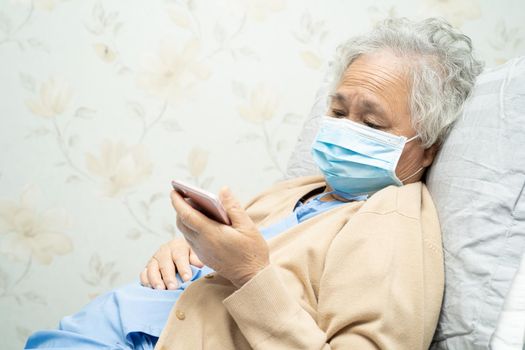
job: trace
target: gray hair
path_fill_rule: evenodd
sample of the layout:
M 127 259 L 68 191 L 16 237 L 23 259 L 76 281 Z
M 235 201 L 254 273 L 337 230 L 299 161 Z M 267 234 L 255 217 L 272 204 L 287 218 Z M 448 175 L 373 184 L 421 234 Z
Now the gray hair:
M 346 68 L 360 55 L 372 53 L 384 49 L 390 49 L 397 55 L 407 58 L 410 67 L 411 93 L 409 104 L 412 125 L 419 135 L 424 146 L 429 147 L 436 143 L 441 143 L 455 121 L 461 113 L 462 107 L 483 67 L 483 62 L 474 59 L 471 39 L 455 29 L 443 19 L 431 18 L 416 22 L 403 18 L 390 18 L 379 23 L 374 30 L 364 35 L 354 37 L 338 46 L 336 57 L 331 66 L 333 77 L 330 92 L 334 92 Z

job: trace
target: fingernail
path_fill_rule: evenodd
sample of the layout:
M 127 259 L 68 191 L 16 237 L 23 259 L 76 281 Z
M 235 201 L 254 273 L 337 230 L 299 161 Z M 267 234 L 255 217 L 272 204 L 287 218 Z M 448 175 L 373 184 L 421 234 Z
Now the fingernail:
M 183 280 L 184 280 L 186 281 L 190 279 L 190 275 L 187 273 L 186 273 L 182 275 Z
M 169 290 L 173 290 L 176 289 L 176 285 L 174 283 L 170 282 L 169 284 L 168 282 L 168 288 Z
M 163 285 L 161 284 L 157 284 L 156 286 L 155 284 L 155 289 L 163 289 Z

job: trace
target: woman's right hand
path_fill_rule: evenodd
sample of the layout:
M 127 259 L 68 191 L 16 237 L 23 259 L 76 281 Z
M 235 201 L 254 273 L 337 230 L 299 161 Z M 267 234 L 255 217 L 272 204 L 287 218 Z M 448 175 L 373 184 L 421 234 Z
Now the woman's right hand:
M 140 274 L 141 285 L 163 290 L 166 289 L 173 290 L 178 288 L 178 282 L 176 278 L 176 272 L 181 276 L 182 280 L 187 281 L 191 279 L 192 275 L 190 264 L 199 267 L 203 267 L 203 264 L 183 237 L 178 237 L 162 245 L 149 261 L 146 267 Z

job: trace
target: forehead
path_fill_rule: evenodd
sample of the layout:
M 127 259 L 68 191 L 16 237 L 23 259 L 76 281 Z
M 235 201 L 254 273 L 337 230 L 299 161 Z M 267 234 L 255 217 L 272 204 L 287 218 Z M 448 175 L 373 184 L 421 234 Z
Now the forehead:
M 333 96 L 335 97 L 334 101 L 339 102 L 345 102 L 360 101 L 359 105 L 367 107 L 373 106 L 375 110 L 382 110 L 386 114 L 393 118 L 408 117 L 409 113 L 408 103 L 409 97 L 409 75 L 407 58 L 398 56 L 388 50 L 382 50 L 369 54 L 365 54 L 360 56 L 352 62 L 344 72 Z
M 386 49 L 367 54 L 363 54 L 358 57 L 347 67 L 342 76 L 339 85 L 344 84 L 348 79 L 359 78 L 369 79 L 371 82 L 388 87 L 392 85 L 396 85 L 403 88 L 408 86 L 408 71 L 409 65 L 408 58 L 399 56 L 393 52 Z

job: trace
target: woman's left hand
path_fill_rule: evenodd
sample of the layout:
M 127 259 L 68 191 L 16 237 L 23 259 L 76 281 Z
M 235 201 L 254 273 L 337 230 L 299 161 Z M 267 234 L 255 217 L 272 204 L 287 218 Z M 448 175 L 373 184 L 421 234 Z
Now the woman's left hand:
M 204 264 L 212 268 L 219 274 L 229 280 L 239 289 L 243 285 L 269 264 L 269 250 L 266 242 L 253 222 L 245 211 L 234 197 L 229 189 L 225 188 L 220 191 L 219 197 L 231 221 L 231 226 L 225 225 L 210 219 L 189 205 L 176 191 L 172 191 L 171 196 L 172 204 L 177 213 L 177 225 L 192 248 Z

